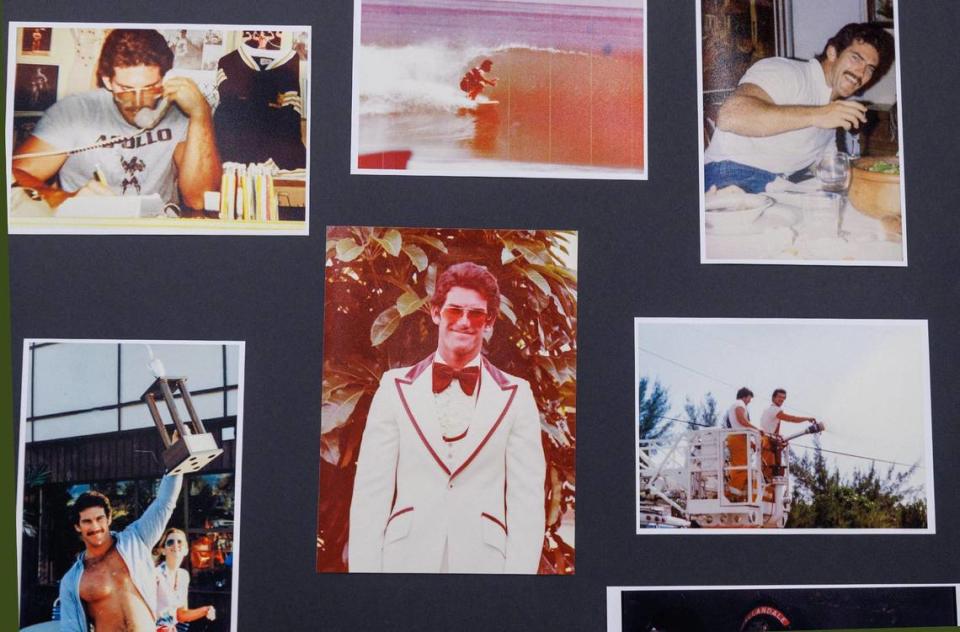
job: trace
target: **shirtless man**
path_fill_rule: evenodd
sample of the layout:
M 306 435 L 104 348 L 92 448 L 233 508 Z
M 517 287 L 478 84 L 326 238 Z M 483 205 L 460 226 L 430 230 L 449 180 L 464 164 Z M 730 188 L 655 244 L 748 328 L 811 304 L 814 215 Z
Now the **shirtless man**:
M 465 74 L 461 80 L 460 87 L 463 91 L 467 93 L 467 97 L 472 100 L 476 100 L 477 96 L 484 90 L 484 85 L 496 86 L 497 78 L 489 78 L 485 75 L 491 71 L 493 62 L 487 58 L 478 67 L 474 67 Z
M 161 536 L 176 505 L 182 482 L 182 476 L 164 476 L 161 481 L 156 498 L 139 519 L 119 533 L 110 531 L 112 508 L 107 497 L 97 492 L 87 492 L 78 497 L 71 510 L 71 520 L 85 547 L 75 563 L 65 574 L 60 583 L 61 632 L 88 632 L 91 621 L 97 632 L 154 632 L 156 619 L 157 583 L 151 551 Z

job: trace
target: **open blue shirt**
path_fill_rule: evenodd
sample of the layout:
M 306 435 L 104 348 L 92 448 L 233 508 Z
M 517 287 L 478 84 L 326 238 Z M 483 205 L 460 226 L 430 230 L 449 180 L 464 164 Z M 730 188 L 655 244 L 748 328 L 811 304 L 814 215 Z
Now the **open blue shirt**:
M 152 550 L 162 535 L 175 508 L 182 483 L 182 475 L 162 477 L 156 498 L 138 519 L 121 532 L 111 532 L 118 552 L 126 565 L 134 584 L 156 620 L 157 582 Z M 79 592 L 80 581 L 84 568 L 83 560 L 85 552 L 81 552 L 75 563 L 61 579 L 59 593 L 61 605 L 60 631 L 65 632 L 89 632 L 89 625 Z

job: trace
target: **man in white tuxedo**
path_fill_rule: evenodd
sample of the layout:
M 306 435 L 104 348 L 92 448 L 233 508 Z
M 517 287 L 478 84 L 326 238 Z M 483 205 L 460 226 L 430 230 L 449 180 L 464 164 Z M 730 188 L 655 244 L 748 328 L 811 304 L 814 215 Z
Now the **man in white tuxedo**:
M 385 372 L 370 407 L 360 449 L 350 512 L 349 567 L 350 572 L 537 573 L 545 529 L 544 500 L 545 461 L 540 435 L 539 414 L 528 382 L 499 370 L 480 354 L 485 336 L 491 335 L 501 301 L 497 281 L 485 267 L 468 262 L 451 265 L 439 278 L 431 302 L 432 321 L 438 326 L 437 350 L 418 364 Z

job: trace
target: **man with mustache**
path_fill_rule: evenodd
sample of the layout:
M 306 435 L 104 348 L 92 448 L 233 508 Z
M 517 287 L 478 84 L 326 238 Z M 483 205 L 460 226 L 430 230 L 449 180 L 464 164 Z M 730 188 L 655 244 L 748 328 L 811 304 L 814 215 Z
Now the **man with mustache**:
M 529 382 L 501 371 L 481 354 L 484 338 L 491 335 L 499 312 L 500 296 L 497 279 L 484 267 L 468 261 L 450 266 L 437 281 L 431 301 L 431 317 L 438 330 L 437 349 L 416 365 L 386 371 L 371 404 L 361 442 L 350 512 L 348 551 L 350 572 L 489 573 L 537 573 L 544 539 L 545 525 L 544 497 L 545 463 L 538 412 Z
M 848 99 L 878 81 L 893 64 L 895 48 L 894 37 L 878 25 L 867 23 L 850 23 L 828 41 L 821 54 L 806 62 L 783 58 L 766 58 L 752 65 L 740 80 L 738 87 L 724 103 L 718 114 L 717 128 L 704 154 L 704 186 L 706 190 L 734 185 L 752 193 L 760 192 L 779 175 L 787 176 L 807 168 L 833 145 L 837 128 L 846 130 L 857 129 L 866 122 L 866 105 Z
M 175 508 L 182 484 L 182 475 L 162 477 L 155 499 L 138 519 L 120 533 L 110 531 L 112 509 L 109 499 L 101 493 L 93 491 L 81 494 L 70 509 L 71 521 L 86 547 L 60 581 L 61 622 L 60 629 L 64 632 L 88 632 L 90 622 L 97 632 L 154 632 L 157 607 L 157 583 L 152 552 Z

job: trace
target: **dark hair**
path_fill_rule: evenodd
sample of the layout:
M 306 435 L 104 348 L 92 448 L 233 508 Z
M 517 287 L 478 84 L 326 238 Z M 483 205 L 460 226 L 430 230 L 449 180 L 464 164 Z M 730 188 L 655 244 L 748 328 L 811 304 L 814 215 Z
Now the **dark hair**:
M 746 387 L 741 387 L 737 392 L 736 398 L 741 399 L 748 396 L 752 397 L 754 395 L 752 391 Z
M 779 393 L 782 393 L 786 397 L 787 393 L 785 389 L 781 388 L 778 388 L 774 390 L 772 394 L 771 399 L 775 398 Z
M 100 492 L 92 491 L 81 493 L 74 502 L 70 510 L 70 519 L 72 525 L 79 525 L 81 512 L 92 507 L 102 507 L 108 519 L 112 517 L 112 507 L 109 498 Z
M 103 85 L 103 77 L 112 78 L 115 73 L 114 69 L 139 66 L 159 66 L 161 75 L 165 75 L 173 65 L 174 54 L 164 38 L 158 31 L 150 29 L 115 29 L 110 32 L 103 44 L 97 68 L 98 85 Z
M 496 318 L 499 312 L 500 296 L 497 280 L 487 268 L 472 262 L 462 262 L 449 267 L 439 276 L 431 302 L 432 306 L 439 308 L 444 304 L 448 291 L 454 287 L 461 287 L 473 290 L 483 295 L 487 302 L 487 309 L 488 317 L 492 320 Z
M 893 36 L 882 27 L 876 24 L 866 23 L 850 23 L 841 28 L 833 37 L 828 40 L 822 52 L 815 57 L 822 62 L 827 57 L 827 50 L 830 46 L 834 47 L 838 55 L 854 43 L 858 41 L 873 46 L 878 53 L 879 61 L 870 81 L 862 86 L 861 90 L 874 83 L 884 76 L 893 63 L 895 55 L 895 42 Z

